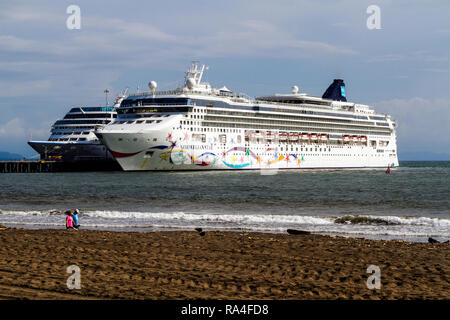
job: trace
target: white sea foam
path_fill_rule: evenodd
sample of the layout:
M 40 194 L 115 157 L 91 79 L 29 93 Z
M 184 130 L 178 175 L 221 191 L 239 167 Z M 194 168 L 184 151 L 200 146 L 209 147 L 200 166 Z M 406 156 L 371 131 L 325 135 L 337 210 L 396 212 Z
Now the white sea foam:
M 171 213 L 161 212 L 133 212 L 111 211 L 87 211 L 83 213 L 87 216 L 94 217 L 121 219 L 169 220 L 178 221 L 198 221 L 221 222 L 244 223 L 285 223 L 308 224 L 333 224 L 333 219 L 317 217 L 307 216 L 281 215 L 269 215 L 263 214 L 259 215 L 247 214 L 227 214 L 201 213 L 169 212 Z
M 156 229 L 191 230 L 199 226 L 211 230 L 242 230 L 266 232 L 284 232 L 288 228 L 300 228 L 308 231 L 320 233 L 342 234 L 352 236 L 405 237 L 413 238 L 430 236 L 441 237 L 450 237 L 450 219 L 446 218 L 387 216 L 376 216 L 372 215 L 360 216 L 345 216 L 349 219 L 349 223 L 334 223 L 338 216 L 322 217 L 318 216 L 263 214 L 229 214 L 182 212 L 133 212 L 119 211 L 93 210 L 91 211 L 83 211 L 80 217 L 82 227 L 89 229 L 122 229 L 133 230 L 138 229 L 151 230 Z M 0 223 L 7 225 L 19 225 L 42 228 L 64 226 L 64 213 L 56 210 L 0 210 Z

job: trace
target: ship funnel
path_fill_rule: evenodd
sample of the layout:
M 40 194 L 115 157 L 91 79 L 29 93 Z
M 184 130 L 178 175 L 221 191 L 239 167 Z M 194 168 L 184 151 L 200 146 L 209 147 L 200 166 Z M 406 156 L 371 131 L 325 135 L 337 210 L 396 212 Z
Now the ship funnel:
M 329 86 L 325 92 L 322 97 L 324 99 L 328 99 L 338 101 L 342 101 L 346 102 L 347 101 L 345 87 L 344 81 L 341 79 L 334 79 L 333 83 Z

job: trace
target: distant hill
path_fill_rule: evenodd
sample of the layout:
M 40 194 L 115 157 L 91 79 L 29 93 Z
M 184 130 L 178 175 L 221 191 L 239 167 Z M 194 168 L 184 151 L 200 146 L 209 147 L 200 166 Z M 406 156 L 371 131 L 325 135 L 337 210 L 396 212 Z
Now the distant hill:
M 399 160 L 402 161 L 450 161 L 450 154 L 441 153 L 423 152 L 419 152 L 421 151 L 417 152 L 399 152 Z
M 23 155 L 11 153 L 4 151 L 0 151 L 0 161 L 10 161 L 21 160 L 25 157 Z

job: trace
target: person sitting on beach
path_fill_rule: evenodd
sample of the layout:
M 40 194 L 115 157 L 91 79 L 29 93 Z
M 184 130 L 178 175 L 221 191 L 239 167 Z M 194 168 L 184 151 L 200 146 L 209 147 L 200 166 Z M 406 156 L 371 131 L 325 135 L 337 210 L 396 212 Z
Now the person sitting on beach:
M 66 229 L 74 229 L 73 224 L 74 226 L 74 221 L 72 216 L 72 212 L 69 210 L 70 211 L 66 211 L 67 216 L 66 217 Z
M 79 225 L 80 226 L 78 222 L 78 214 L 80 213 L 79 209 L 75 209 L 72 216 L 73 217 L 74 227 L 75 229 L 79 229 Z

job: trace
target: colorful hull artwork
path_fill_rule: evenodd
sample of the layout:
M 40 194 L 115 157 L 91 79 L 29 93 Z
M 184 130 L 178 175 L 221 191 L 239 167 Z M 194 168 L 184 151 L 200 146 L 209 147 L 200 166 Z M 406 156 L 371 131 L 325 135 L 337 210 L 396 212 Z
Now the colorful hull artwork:
M 272 148 L 269 148 L 265 151 L 272 153 L 272 159 L 262 159 L 262 157 L 246 147 L 234 147 L 224 152 L 222 152 L 221 161 L 224 165 L 230 168 L 237 169 L 248 167 L 257 164 L 261 167 L 269 166 L 282 161 L 286 161 L 286 166 L 288 166 L 290 162 L 295 163 L 299 166 L 303 160 L 303 156 L 294 154 L 280 155 L 276 149 Z M 158 145 L 147 150 L 149 151 L 160 150 L 159 159 L 164 162 L 168 162 L 173 165 L 193 165 L 203 167 L 213 166 L 217 163 L 219 156 L 212 152 L 204 152 L 197 156 L 184 149 L 176 149 L 174 144 L 171 146 Z M 143 168 L 147 165 L 149 158 L 145 158 L 140 167 Z
M 196 159 L 193 159 L 193 164 L 199 166 L 207 166 L 215 164 L 217 160 L 217 155 L 211 152 L 205 152 L 197 157 Z
M 176 165 L 189 164 L 193 164 L 199 166 L 207 166 L 215 164 L 217 160 L 217 155 L 211 152 L 205 152 L 199 155 L 200 156 L 195 156 L 191 154 L 186 150 L 182 149 L 174 149 L 165 151 L 160 154 L 160 160 L 168 160 L 172 164 Z
M 247 148 L 243 147 L 234 147 L 223 153 L 223 158 L 226 159 L 227 155 L 232 152 L 236 151 L 241 152 L 239 159 L 234 156 L 234 154 L 231 158 L 231 163 L 228 161 L 222 160 L 223 163 L 227 166 L 231 168 L 235 168 L 237 169 L 246 167 L 252 164 L 253 163 L 251 159 L 256 159 L 254 160 L 260 161 L 259 157 L 257 155 Z M 241 162 L 239 163 L 234 163 L 236 162 Z

